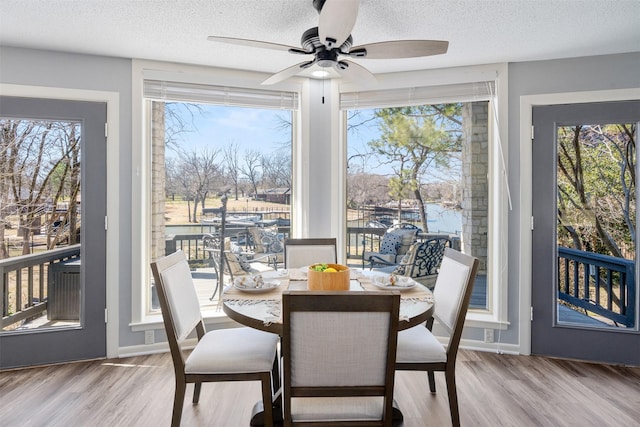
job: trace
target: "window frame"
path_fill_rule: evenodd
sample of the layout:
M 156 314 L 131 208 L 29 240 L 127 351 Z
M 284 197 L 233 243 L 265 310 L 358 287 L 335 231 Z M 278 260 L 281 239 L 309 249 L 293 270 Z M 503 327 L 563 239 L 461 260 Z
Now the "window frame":
M 508 243 L 508 214 L 511 207 L 506 167 L 508 155 L 508 111 L 507 102 L 508 68 L 507 64 L 490 64 L 485 66 L 465 67 L 383 75 L 378 77 L 378 83 L 375 88 L 361 88 L 351 84 L 340 85 L 340 94 L 346 94 L 353 100 L 353 93 L 372 91 L 388 91 L 406 99 L 385 99 L 385 106 L 416 105 L 416 101 L 408 96 L 421 91 L 437 93 L 437 99 L 446 102 L 461 102 L 473 100 L 473 98 L 451 97 L 447 96 L 446 89 L 467 84 L 473 88 L 473 83 L 494 82 L 495 93 L 490 97 L 489 138 L 489 217 L 490 229 L 488 238 L 487 287 L 488 296 L 486 309 L 469 309 L 465 325 L 473 327 L 505 330 L 509 327 L 508 314 L 508 270 L 507 265 Z M 341 111 L 341 145 L 344 155 L 346 170 L 347 146 L 347 108 Z M 350 104 L 349 108 L 374 108 L 369 106 L 363 107 L 354 107 Z M 419 88 L 415 92 L 411 88 Z
M 375 90 L 428 86 L 439 86 L 472 82 L 495 81 L 494 131 L 490 135 L 490 187 L 489 191 L 491 235 L 489 241 L 489 263 L 491 287 L 487 310 L 473 310 L 468 313 L 466 324 L 474 328 L 508 329 L 508 270 L 507 265 L 508 243 L 508 214 L 511 209 L 507 183 L 508 133 L 508 64 L 489 64 L 481 66 L 464 67 L 378 75 Z M 331 160 L 333 173 L 329 185 L 334 196 L 342 200 L 340 212 L 330 209 L 327 225 L 336 232 L 342 248 L 346 234 L 346 211 L 344 202 L 346 195 L 346 115 L 339 110 L 339 97 L 341 92 L 351 92 L 367 89 L 333 79 L 326 94 L 327 103 L 318 104 L 311 102 L 311 98 L 319 93 L 325 94 L 324 85 L 305 78 L 293 78 L 278 84 L 278 90 L 296 91 L 300 97 L 300 108 L 294 115 L 293 137 L 292 178 L 298 185 L 292 196 L 292 234 L 304 237 L 304 229 L 313 225 L 313 232 L 319 226 L 313 222 L 317 209 L 316 202 L 308 197 L 307 187 L 317 185 L 310 182 L 311 177 L 304 175 L 311 147 L 329 137 L 331 152 L 337 155 Z M 131 327 L 133 331 L 148 330 L 149 326 L 162 328 L 161 315 L 146 316 L 143 311 L 145 299 L 143 283 L 148 244 L 144 226 L 151 195 L 144 191 L 148 184 L 149 153 L 145 141 L 143 98 L 143 78 L 151 78 L 230 86 L 252 89 L 264 88 L 259 84 L 268 76 L 262 73 L 138 60 L 132 62 L 132 221 L 131 225 L 132 271 Z M 320 136 L 313 134 L 318 127 L 318 120 L 324 120 L 331 124 L 321 128 Z M 232 322 L 224 316 L 207 318 L 207 322 Z M 330 205 L 319 208 L 321 212 L 326 212 Z
M 131 248 L 132 252 L 131 321 L 129 325 L 134 332 L 148 330 L 150 326 L 154 328 L 162 328 L 162 317 L 160 313 L 151 313 L 146 310 L 151 276 L 147 268 L 150 251 L 150 237 L 147 225 L 151 207 L 151 147 L 147 142 L 150 136 L 150 109 L 146 106 L 152 102 L 144 97 L 144 88 L 145 80 L 172 81 L 186 84 L 207 85 L 219 87 L 227 86 L 242 91 L 265 90 L 261 83 L 266 78 L 264 74 L 245 71 L 216 69 L 182 64 L 159 63 L 154 61 L 134 60 L 132 66 L 132 141 L 131 149 L 132 163 L 132 192 L 131 209 L 132 215 Z M 216 310 L 203 310 L 203 316 L 208 323 L 232 324 L 231 320 L 226 317 L 223 312 Z M 300 99 L 300 83 L 294 79 L 289 84 L 280 84 L 275 92 L 293 92 Z M 299 119 L 299 109 L 293 111 L 293 131 L 292 136 L 294 146 L 298 137 L 296 123 Z M 254 108 L 262 108 L 259 104 Z

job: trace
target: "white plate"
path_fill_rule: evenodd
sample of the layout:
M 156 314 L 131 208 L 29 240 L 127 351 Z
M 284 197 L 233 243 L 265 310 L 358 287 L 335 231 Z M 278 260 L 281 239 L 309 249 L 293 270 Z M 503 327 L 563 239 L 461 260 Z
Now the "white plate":
M 413 288 L 417 283 L 409 278 L 403 277 L 396 277 L 397 282 L 393 285 L 391 284 L 388 276 L 378 276 L 372 278 L 372 284 L 377 287 L 381 289 L 388 290 L 398 290 L 400 291 Z
M 246 287 L 240 284 L 234 284 L 235 288 L 243 292 L 252 293 L 256 293 L 267 292 L 273 289 L 278 287 L 281 283 L 280 281 L 276 280 L 265 280 L 262 286 L 258 287 Z

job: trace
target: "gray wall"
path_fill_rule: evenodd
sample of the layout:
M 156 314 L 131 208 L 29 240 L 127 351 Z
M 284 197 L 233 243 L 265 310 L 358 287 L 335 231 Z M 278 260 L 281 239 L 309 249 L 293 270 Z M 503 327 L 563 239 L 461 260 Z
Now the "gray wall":
M 120 225 L 118 234 L 119 244 L 119 346 L 124 347 L 144 344 L 143 332 L 132 333 L 129 326 L 131 313 L 131 213 L 129 208 L 132 195 L 131 158 L 131 60 L 4 47 L 0 47 L 0 83 L 58 87 L 118 92 L 120 96 L 120 177 L 119 187 Z M 516 63 L 509 65 L 509 155 L 509 182 L 514 209 L 509 214 L 509 286 L 509 329 L 495 336 L 503 343 L 518 344 L 518 311 L 520 295 L 518 262 L 520 255 L 519 229 L 520 205 L 523 196 L 518 193 L 521 178 L 519 170 L 520 156 L 519 129 L 520 125 L 519 108 L 520 97 L 525 95 L 640 87 L 640 51 L 638 53 L 547 61 Z M 466 331 L 464 338 L 482 340 L 482 329 L 474 328 Z
M 501 342 L 518 343 L 520 285 L 518 264 L 521 253 L 521 243 L 519 237 L 521 207 L 522 199 L 530 195 L 521 195 L 519 191 L 521 180 L 519 167 L 520 161 L 520 146 L 528 142 L 520 140 L 520 97 L 527 95 L 548 94 L 570 92 L 605 90 L 633 88 L 640 88 L 640 52 L 636 53 L 576 58 L 557 60 L 515 63 L 509 64 L 509 74 L 508 95 L 509 109 L 508 113 L 509 121 L 508 131 L 509 143 L 508 163 L 509 167 L 509 184 L 514 208 L 509 214 L 508 250 L 509 314 L 510 328 L 501 333 Z
M 132 102 L 131 95 L 131 60 L 115 58 L 72 54 L 58 52 L 13 48 L 0 46 L 0 83 L 9 84 L 115 92 L 119 93 L 120 159 L 119 167 L 120 171 L 118 196 L 120 209 L 119 215 L 121 220 L 118 231 L 119 276 L 117 280 L 119 287 L 119 346 L 125 346 L 144 342 L 143 333 L 132 333 L 129 324 L 131 320 L 131 247 L 130 243 L 131 229 L 131 169 Z

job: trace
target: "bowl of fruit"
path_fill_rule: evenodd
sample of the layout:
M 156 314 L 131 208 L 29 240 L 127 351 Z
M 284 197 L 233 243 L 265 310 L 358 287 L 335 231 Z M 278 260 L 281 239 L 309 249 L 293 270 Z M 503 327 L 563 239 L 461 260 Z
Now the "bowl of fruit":
M 307 273 L 308 285 L 308 290 L 350 290 L 350 272 L 348 266 L 339 264 L 323 263 L 310 265 Z

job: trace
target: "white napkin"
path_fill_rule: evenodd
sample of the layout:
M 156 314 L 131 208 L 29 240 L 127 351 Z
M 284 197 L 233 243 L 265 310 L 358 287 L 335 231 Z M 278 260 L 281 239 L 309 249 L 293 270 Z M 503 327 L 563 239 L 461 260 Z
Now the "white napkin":
M 307 280 L 307 273 L 308 267 L 301 267 L 303 268 L 293 269 L 289 269 L 289 279 L 294 281 L 297 280 Z

